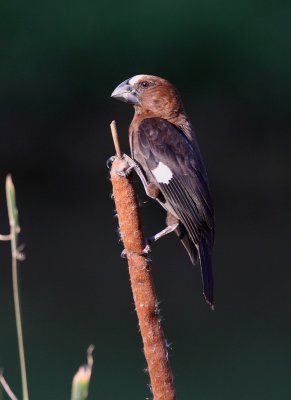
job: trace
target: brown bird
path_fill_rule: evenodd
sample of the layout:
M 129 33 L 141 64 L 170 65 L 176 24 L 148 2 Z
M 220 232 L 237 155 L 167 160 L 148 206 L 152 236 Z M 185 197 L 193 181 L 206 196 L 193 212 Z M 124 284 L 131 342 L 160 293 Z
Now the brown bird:
M 132 159 L 126 157 L 129 164 L 139 175 L 145 188 L 147 195 L 157 200 L 167 212 L 167 227 L 162 231 L 148 239 L 148 245 L 166 234 L 175 231 L 188 253 L 193 264 L 200 260 L 203 285 L 203 292 L 207 301 L 213 309 L 214 304 L 213 293 L 212 252 L 214 240 L 214 215 L 207 175 L 196 137 L 190 121 L 186 114 L 179 94 L 174 86 L 166 80 L 152 75 L 136 75 L 120 84 L 112 93 L 112 97 L 133 105 L 135 110 L 134 117 L 129 128 L 129 139 Z

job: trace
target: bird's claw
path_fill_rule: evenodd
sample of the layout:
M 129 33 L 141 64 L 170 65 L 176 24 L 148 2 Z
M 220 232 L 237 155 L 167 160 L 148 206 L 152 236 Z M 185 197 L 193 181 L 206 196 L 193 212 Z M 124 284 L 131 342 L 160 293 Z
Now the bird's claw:
M 112 163 L 116 160 L 117 156 L 112 156 L 106 161 L 106 165 L 108 169 L 111 167 Z
M 140 252 L 140 255 L 146 256 L 151 252 L 151 248 L 150 244 L 146 244 L 145 248 L 141 251 L 143 252 Z
M 128 254 L 133 255 L 135 255 L 147 257 L 148 255 L 151 251 L 151 246 L 152 242 L 151 238 L 146 238 L 145 243 L 146 241 L 146 246 L 144 248 L 141 252 L 132 252 L 128 253 L 124 248 L 123 251 L 121 253 L 121 258 L 127 258 Z
M 122 157 L 120 160 L 121 162 L 117 169 L 116 167 L 115 170 L 116 174 L 122 177 L 126 177 L 126 178 L 130 175 L 136 164 L 130 157 L 125 154 L 124 153 Z M 115 156 L 112 156 L 106 161 L 106 165 L 108 169 L 111 168 L 112 163 L 119 157 Z
M 123 249 L 123 251 L 121 253 L 121 258 L 122 258 L 126 259 L 127 257 L 127 253 L 125 249 Z

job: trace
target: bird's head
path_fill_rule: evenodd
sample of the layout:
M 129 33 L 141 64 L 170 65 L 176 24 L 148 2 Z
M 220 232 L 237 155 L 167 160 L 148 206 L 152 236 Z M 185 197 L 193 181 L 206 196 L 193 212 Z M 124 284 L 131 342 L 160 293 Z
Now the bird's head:
M 138 114 L 143 114 L 149 117 L 153 116 L 168 119 L 175 118 L 183 109 L 180 97 L 177 91 L 173 85 L 165 79 L 151 75 L 137 75 L 126 80 L 116 87 L 111 96 L 112 97 L 127 103 L 134 105 L 135 109 Z

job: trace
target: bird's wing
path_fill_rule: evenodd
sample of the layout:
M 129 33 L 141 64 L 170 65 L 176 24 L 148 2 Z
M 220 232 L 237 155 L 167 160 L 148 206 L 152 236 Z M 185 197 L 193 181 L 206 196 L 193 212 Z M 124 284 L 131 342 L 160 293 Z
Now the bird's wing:
M 205 170 L 200 155 L 199 148 L 195 149 L 194 145 L 186 138 L 182 131 L 166 120 L 159 118 L 147 118 L 142 121 L 138 130 L 138 138 L 139 150 L 143 156 L 145 164 L 160 188 L 165 198 L 170 204 L 187 229 L 194 243 L 198 244 L 201 233 L 205 230 L 213 228 L 213 208 Z
M 186 229 L 191 240 L 195 245 L 199 251 L 204 286 L 204 290 L 206 297 L 212 297 L 212 281 L 211 252 L 213 244 L 214 228 L 214 220 L 212 202 L 208 185 L 206 172 L 201 157 L 198 145 L 189 141 L 180 129 L 166 120 L 159 118 L 146 118 L 140 124 L 138 130 L 138 141 L 139 151 L 143 157 L 143 162 L 157 183 L 166 201 L 174 211 Z

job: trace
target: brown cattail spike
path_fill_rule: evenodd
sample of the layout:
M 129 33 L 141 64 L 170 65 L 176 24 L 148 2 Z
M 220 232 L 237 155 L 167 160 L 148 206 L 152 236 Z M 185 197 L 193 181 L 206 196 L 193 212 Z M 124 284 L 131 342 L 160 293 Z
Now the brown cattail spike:
M 147 258 L 139 254 L 143 251 L 145 244 L 141 224 L 138 203 L 132 180 L 133 179 L 118 175 L 118 170 L 124 167 L 124 161 L 118 158 L 112 163 L 111 174 L 111 179 L 113 187 L 113 192 L 119 224 L 121 236 L 127 256 L 131 285 L 137 314 L 144 347 L 144 351 L 147 362 L 148 368 L 154 400 L 176 400 L 175 389 L 173 383 L 173 378 L 170 366 L 165 338 L 161 325 L 158 307 L 158 302 Z M 121 154 L 120 148 L 118 153 Z

